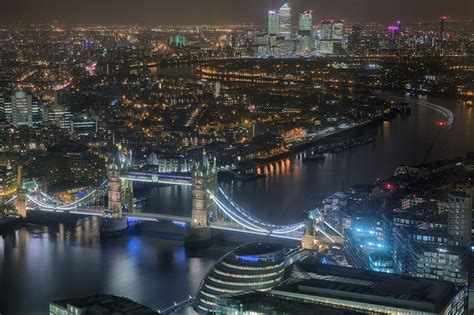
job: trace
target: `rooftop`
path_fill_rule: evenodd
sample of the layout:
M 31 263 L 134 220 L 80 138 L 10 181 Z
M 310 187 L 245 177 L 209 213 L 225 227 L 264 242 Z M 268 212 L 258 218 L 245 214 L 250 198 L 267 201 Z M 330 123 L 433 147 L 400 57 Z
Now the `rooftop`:
M 416 250 L 419 252 L 436 252 L 442 254 L 450 255 L 461 256 L 467 255 L 468 250 L 466 247 L 454 245 L 448 245 L 438 246 L 429 244 L 425 244 L 419 243 L 421 244 L 416 244 Z
M 450 197 L 454 197 L 465 198 L 469 197 L 470 195 L 469 196 L 466 192 L 460 191 L 450 191 L 449 194 Z
M 102 294 L 98 294 L 80 298 L 75 298 L 51 302 L 51 305 L 53 305 L 66 309 L 70 306 L 88 312 L 84 314 L 94 314 L 101 315 L 99 314 L 132 315 L 148 315 L 157 314 L 156 312 L 149 308 L 134 301 L 124 297 Z
M 322 303 L 317 303 L 306 301 L 299 301 L 295 299 L 272 295 L 271 293 L 256 291 L 253 291 L 224 297 L 217 301 L 220 306 L 218 310 L 223 312 L 230 311 L 229 308 L 233 309 L 245 310 L 246 313 L 254 312 L 260 314 L 268 314 L 272 313 L 279 314 L 305 314 L 328 315 L 346 315 L 379 314 L 374 312 L 366 312 L 361 310 L 357 310 L 341 306 L 330 305 Z
M 376 272 L 333 265 L 326 265 L 312 262 L 310 256 L 295 264 L 295 269 L 300 273 L 308 275 L 310 279 L 300 279 L 273 289 L 272 292 L 279 292 L 283 294 L 286 292 L 360 302 L 405 309 L 408 308 L 425 312 L 441 312 L 456 294 L 458 290 L 453 283 L 447 281 L 427 279 Z
M 234 254 L 238 256 L 253 256 L 266 255 L 270 254 L 277 253 L 284 250 L 286 248 L 285 247 L 279 244 L 275 243 L 264 243 L 260 242 L 258 243 L 251 243 L 240 246 L 235 250 L 234 249 Z

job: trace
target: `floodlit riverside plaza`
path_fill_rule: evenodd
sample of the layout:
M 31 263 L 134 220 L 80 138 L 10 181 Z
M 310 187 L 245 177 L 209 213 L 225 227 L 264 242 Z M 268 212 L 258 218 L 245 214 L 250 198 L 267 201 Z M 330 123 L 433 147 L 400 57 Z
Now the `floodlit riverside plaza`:
M 220 314 L 413 315 L 474 315 L 474 2 L 470 0 L 328 0 L 170 0 L 3 0 L 0 9 L 0 315 Z

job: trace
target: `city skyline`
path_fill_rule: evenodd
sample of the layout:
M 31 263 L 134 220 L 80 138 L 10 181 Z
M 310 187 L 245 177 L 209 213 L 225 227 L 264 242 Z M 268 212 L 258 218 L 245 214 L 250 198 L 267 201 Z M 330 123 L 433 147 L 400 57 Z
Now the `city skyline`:
M 74 24 L 128 24 L 161 25 L 196 24 L 236 24 L 243 23 L 266 24 L 265 12 L 279 8 L 285 1 L 267 0 L 252 1 L 246 0 L 237 2 L 206 0 L 198 2 L 190 0 L 165 1 L 159 0 L 122 0 L 80 1 L 74 0 L 66 2 L 55 0 L 21 0 L 12 2 L 2 1 L 2 11 L 0 17 L 5 22 L 48 22 L 55 21 Z M 293 12 L 301 12 L 305 10 L 313 10 L 315 22 L 328 18 L 338 18 L 350 20 L 356 22 L 387 22 L 398 18 L 408 21 L 433 20 L 445 14 L 454 18 L 472 18 L 470 12 L 474 12 L 474 4 L 468 0 L 457 0 L 448 2 L 444 0 L 429 1 L 425 0 L 415 2 L 406 0 L 396 2 L 367 0 L 341 0 L 335 1 L 323 0 L 317 1 L 302 0 L 289 2 Z
M 378 0 L 201 0 L 0 0 L 0 159 L 0 313 L 4 315 L 157 314 L 419 314 L 461 315 L 474 314 L 474 21 L 471 0 Z

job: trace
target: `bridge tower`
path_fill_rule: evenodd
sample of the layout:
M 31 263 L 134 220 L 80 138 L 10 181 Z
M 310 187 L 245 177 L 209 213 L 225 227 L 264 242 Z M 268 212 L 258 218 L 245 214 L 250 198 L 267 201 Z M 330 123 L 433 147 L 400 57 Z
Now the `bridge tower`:
M 192 218 L 190 227 L 188 229 L 185 242 L 187 247 L 206 247 L 211 239 L 211 233 L 209 221 L 210 214 L 217 215 L 211 196 L 208 191 L 216 190 L 217 186 L 217 170 L 215 160 L 212 165 L 210 164 L 205 152 L 203 152 L 203 162 L 195 165 L 192 174 Z
M 17 211 L 17 213 L 20 217 L 25 218 L 27 217 L 27 210 L 28 200 L 27 195 L 25 189 L 23 189 L 23 176 L 22 169 L 23 171 L 22 165 L 19 164 L 17 168 L 17 197 L 14 204 Z
M 302 242 L 301 247 L 304 249 L 315 249 L 316 242 L 315 233 L 315 223 L 318 222 L 318 216 L 317 214 L 318 212 L 314 210 L 307 211 L 307 215 L 304 221 L 304 234 L 302 238 Z
M 108 184 L 108 209 L 111 213 L 115 213 L 118 216 L 122 216 L 122 211 L 126 210 L 130 212 L 133 210 L 133 184 L 131 181 L 127 181 L 120 178 L 123 172 L 127 172 L 131 165 L 131 151 L 127 157 L 120 146 L 119 147 L 117 153 L 112 163 L 109 164 L 107 168 Z
M 118 152 L 112 163 L 107 166 L 108 186 L 108 206 L 106 216 L 102 218 L 101 231 L 101 236 L 107 237 L 111 236 L 120 235 L 124 233 L 128 227 L 127 222 L 127 218 L 123 216 L 123 211 L 124 209 L 132 211 L 133 207 L 133 187 L 131 183 L 120 178 L 122 171 L 127 170 L 131 165 L 131 160 L 124 153 L 121 147 L 119 147 Z
M 315 245 L 315 234 L 314 223 L 313 219 L 307 218 L 305 221 L 304 234 L 302 238 L 302 243 L 301 245 L 302 249 L 314 249 Z
M 17 212 L 17 213 L 20 217 L 25 218 L 27 217 L 27 207 L 28 201 L 27 196 L 25 191 L 24 191 L 20 188 L 18 191 L 16 200 L 15 201 L 15 205 Z
M 119 217 L 123 216 L 122 215 L 122 211 L 121 190 L 120 171 L 118 166 L 116 163 L 112 163 L 107 166 L 108 186 L 108 209 L 111 213 L 115 214 Z

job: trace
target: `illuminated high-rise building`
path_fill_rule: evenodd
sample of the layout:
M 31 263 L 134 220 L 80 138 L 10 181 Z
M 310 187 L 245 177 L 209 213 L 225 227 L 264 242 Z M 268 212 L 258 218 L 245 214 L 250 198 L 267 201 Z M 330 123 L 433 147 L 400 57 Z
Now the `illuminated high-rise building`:
M 291 19 L 291 9 L 288 4 L 289 3 L 285 3 L 278 11 L 279 25 L 279 35 L 283 36 L 288 37 L 291 35 L 291 24 L 292 26 Z
M 337 40 L 342 40 L 344 35 L 344 21 L 342 20 L 337 20 L 333 22 L 332 27 L 332 39 Z
M 303 36 L 311 36 L 312 34 L 312 27 L 313 29 L 312 22 L 312 12 L 311 10 L 307 10 L 302 13 L 299 14 L 298 35 Z
M 38 100 L 30 94 L 23 91 L 17 91 L 11 96 L 10 109 L 5 110 L 6 113 L 11 112 L 11 123 L 16 127 L 20 126 L 24 126 L 33 127 L 34 123 L 39 123 L 41 120 L 41 115 Z
M 445 29 L 445 25 L 448 18 L 447 16 L 442 16 L 440 19 L 440 26 L 439 39 L 442 40 L 443 40 L 444 36 Z
M 400 38 L 401 30 L 402 25 L 400 20 L 399 19 L 396 23 L 396 25 L 389 26 L 388 28 L 389 32 L 389 36 L 390 44 L 393 46 L 398 46 L 400 42 Z
M 177 35 L 175 36 L 171 36 L 169 40 L 169 42 L 170 46 L 179 47 L 183 47 L 187 46 L 187 40 L 185 36 L 181 35 Z
M 70 131 L 71 127 L 71 121 L 73 116 L 68 107 L 65 106 L 60 104 L 54 104 L 53 106 L 49 107 L 45 107 L 45 111 L 44 112 L 48 122 L 52 122 L 53 123 L 58 127 L 65 130 Z
M 268 35 L 277 35 L 279 32 L 279 17 L 278 13 L 274 10 L 270 10 L 269 12 L 268 10 Z
M 344 35 L 344 21 L 342 20 L 324 20 L 321 24 L 321 28 L 320 39 L 325 40 L 342 40 Z
M 320 39 L 324 40 L 328 40 L 332 39 L 332 25 L 333 21 L 329 20 L 324 20 L 323 22 L 322 20 L 321 26 Z

